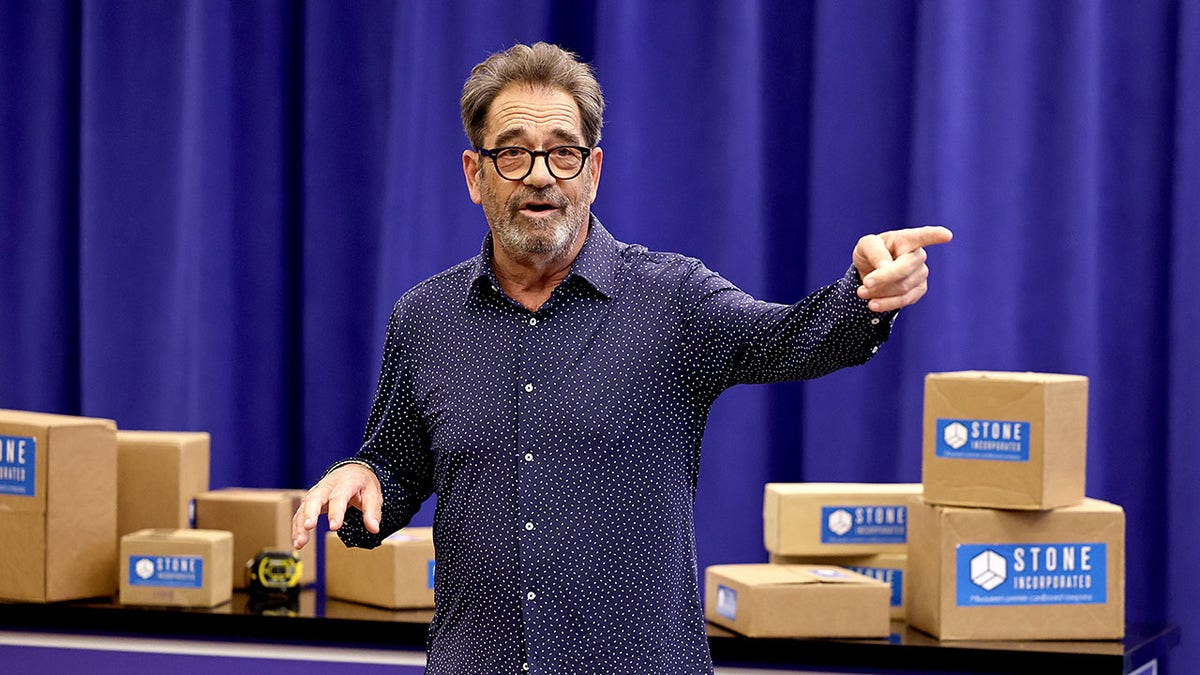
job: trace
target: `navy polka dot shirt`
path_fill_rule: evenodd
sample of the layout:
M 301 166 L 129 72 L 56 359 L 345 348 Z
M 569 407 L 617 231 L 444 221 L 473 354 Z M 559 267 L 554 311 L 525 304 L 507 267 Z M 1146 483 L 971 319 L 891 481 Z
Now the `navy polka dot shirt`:
M 712 669 L 702 613 L 695 556 L 693 506 L 703 433 L 710 405 L 730 385 L 810 378 L 869 360 L 890 333 L 892 314 L 873 314 L 855 293 L 859 280 L 853 266 L 842 279 L 792 306 L 757 301 L 694 259 L 620 243 L 593 217 L 588 237 L 568 276 L 538 311 L 531 312 L 501 292 L 492 268 L 490 236 L 479 255 L 425 281 L 400 298 L 389 321 L 382 370 L 362 449 L 355 456 L 379 476 L 385 498 L 381 534 L 367 533 L 357 512 L 348 513 L 339 534 L 346 545 L 372 547 L 404 524 L 435 491 L 436 613 L 429 632 L 428 673 L 709 673 Z

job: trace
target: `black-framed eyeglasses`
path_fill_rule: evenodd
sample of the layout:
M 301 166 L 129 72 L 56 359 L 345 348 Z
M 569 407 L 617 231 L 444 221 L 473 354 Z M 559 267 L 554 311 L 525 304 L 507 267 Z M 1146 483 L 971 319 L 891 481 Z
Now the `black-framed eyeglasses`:
M 502 178 L 512 181 L 522 181 L 532 172 L 534 163 L 537 157 L 544 157 L 549 174 L 557 180 L 571 180 L 581 173 L 585 163 L 593 150 L 587 147 L 568 145 L 561 145 L 538 151 L 518 146 L 504 146 L 490 149 L 476 148 L 482 156 L 491 158 L 497 172 Z

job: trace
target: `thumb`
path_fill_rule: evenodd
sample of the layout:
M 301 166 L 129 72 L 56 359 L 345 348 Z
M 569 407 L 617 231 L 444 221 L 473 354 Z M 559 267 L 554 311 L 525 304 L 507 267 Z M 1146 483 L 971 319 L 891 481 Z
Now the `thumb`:
M 861 279 L 865 280 L 872 271 L 894 261 L 892 253 L 880 235 L 870 234 L 860 238 L 853 252 L 853 262 Z

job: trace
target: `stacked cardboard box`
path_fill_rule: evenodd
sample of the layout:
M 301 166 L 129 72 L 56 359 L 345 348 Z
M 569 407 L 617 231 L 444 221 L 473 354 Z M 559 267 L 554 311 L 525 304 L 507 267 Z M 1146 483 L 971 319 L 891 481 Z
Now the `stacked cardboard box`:
M 706 571 L 706 613 L 709 621 L 751 637 L 884 637 L 889 633 L 888 599 L 890 592 L 888 585 L 875 579 L 838 566 L 790 564 L 711 565 Z
M 232 584 L 230 563 L 233 547 L 233 535 L 227 531 L 192 529 L 145 529 L 122 536 L 120 547 L 120 581 L 119 602 L 125 604 L 194 607 L 213 607 L 231 600 Z
M 1124 514 L 1119 506 L 1085 498 L 1087 378 L 1073 375 L 968 371 L 926 376 L 923 454 L 923 496 L 910 499 L 907 611 L 909 624 L 942 639 L 1118 639 L 1124 633 Z
M 178 529 L 192 527 L 192 509 L 194 496 L 209 490 L 210 436 L 207 432 L 178 432 L 118 430 L 118 537 L 143 529 L 160 528 Z
M 233 533 L 233 553 L 230 564 L 233 589 L 247 588 L 246 566 L 264 549 L 292 551 L 291 522 L 305 491 L 292 489 L 236 488 L 231 487 L 201 493 L 195 497 L 195 527 L 201 529 L 223 530 Z M 316 546 L 307 546 L 298 553 L 303 567 L 301 585 L 311 585 L 316 579 Z
M 111 420 L 0 409 L 0 598 L 20 601 L 47 602 L 114 595 L 117 585 L 117 461 L 116 424 Z
M 820 564 L 841 566 L 888 583 L 891 588 L 889 603 L 891 618 L 903 619 L 905 615 L 904 581 L 907 564 L 908 519 L 909 499 L 922 493 L 922 485 L 909 483 L 888 484 L 880 483 L 772 483 L 766 485 L 764 500 L 764 542 L 773 564 Z
M 328 597 L 363 603 L 391 609 L 434 608 L 435 554 L 431 527 L 407 527 L 388 537 L 375 549 L 348 548 L 339 540 L 335 532 L 327 532 L 325 550 L 325 586 Z
M 715 565 L 706 570 L 706 615 L 709 621 L 750 636 L 773 637 L 885 637 L 889 631 L 889 618 L 902 614 L 903 562 L 906 541 L 908 498 L 921 492 L 918 484 L 815 483 L 798 484 L 770 483 L 764 489 L 764 544 L 771 556 L 768 565 Z
M 769 561 L 774 564 L 822 564 L 842 567 L 849 570 L 878 580 L 888 584 L 890 588 L 889 604 L 889 615 L 891 619 L 904 620 L 906 616 L 904 597 L 908 555 L 904 553 L 880 553 L 882 554 L 826 557 L 806 556 L 782 556 L 770 553 Z

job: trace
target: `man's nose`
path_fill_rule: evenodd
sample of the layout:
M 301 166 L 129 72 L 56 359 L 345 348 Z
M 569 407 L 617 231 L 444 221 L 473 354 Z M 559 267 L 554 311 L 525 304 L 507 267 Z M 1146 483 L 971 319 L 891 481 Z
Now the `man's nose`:
M 528 176 L 524 179 L 523 183 L 531 187 L 541 188 L 546 187 L 556 182 L 554 176 L 550 174 L 548 164 L 548 156 L 542 156 L 534 157 L 532 168 Z

